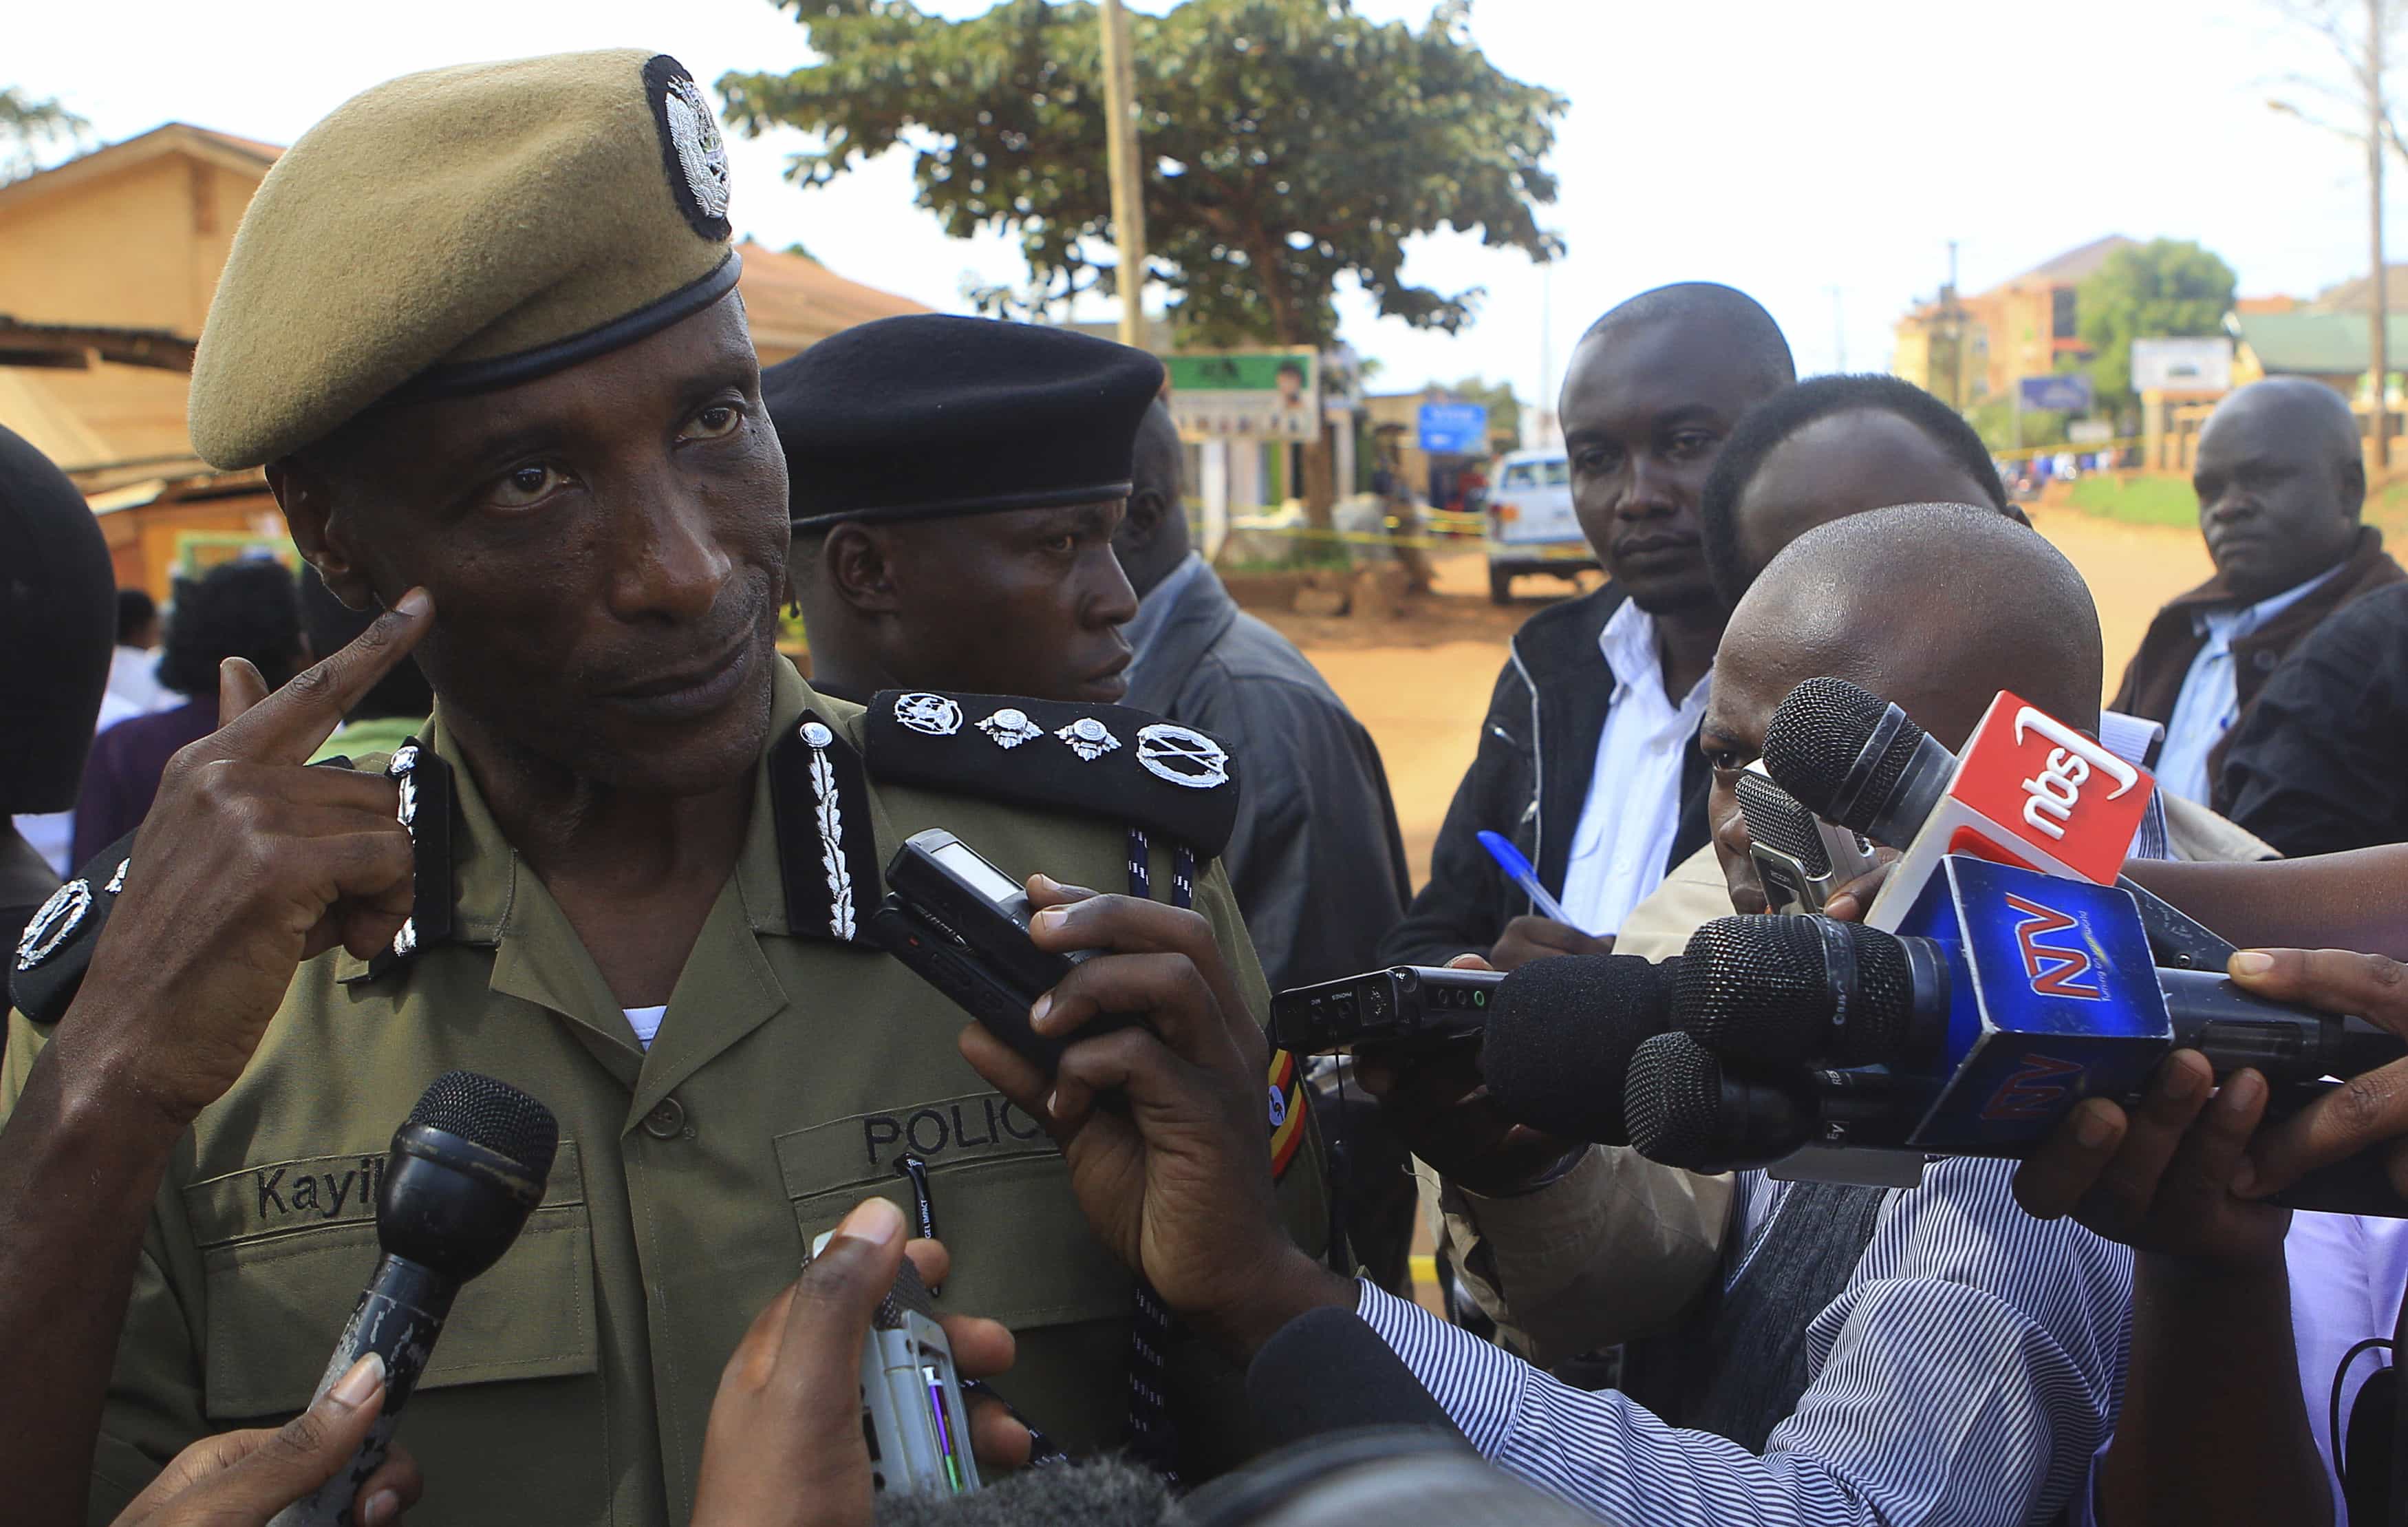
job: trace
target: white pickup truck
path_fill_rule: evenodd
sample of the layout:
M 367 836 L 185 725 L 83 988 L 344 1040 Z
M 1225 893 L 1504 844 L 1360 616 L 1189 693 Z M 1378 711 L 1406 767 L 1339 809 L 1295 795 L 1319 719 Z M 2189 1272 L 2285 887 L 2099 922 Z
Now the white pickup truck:
M 1542 573 L 1572 580 L 1582 570 L 1599 566 L 1577 521 L 1571 500 L 1568 457 L 1561 449 L 1511 452 L 1500 459 L 1487 495 L 1484 540 L 1489 566 L 1490 598 L 1498 606 L 1511 603 L 1512 580 L 1521 574 Z

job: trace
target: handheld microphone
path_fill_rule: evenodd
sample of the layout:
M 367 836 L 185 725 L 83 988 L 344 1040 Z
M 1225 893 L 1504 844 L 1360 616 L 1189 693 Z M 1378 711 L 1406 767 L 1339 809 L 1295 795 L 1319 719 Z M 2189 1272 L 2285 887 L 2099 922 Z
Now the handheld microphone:
M 1871 926 L 1896 929 L 1926 894 L 1945 855 L 1969 854 L 2068 879 L 2120 886 L 2136 899 L 2150 944 L 2164 965 L 2220 972 L 2234 948 L 2223 938 L 2119 874 L 2156 785 L 2148 774 L 2005 690 L 1997 695 L 1960 758 L 1932 739 L 1899 708 L 1842 679 L 1814 678 L 1802 683 L 1780 704 L 1768 727 L 1763 759 L 1773 779 L 1810 811 L 1904 851 L 1865 920 Z
M 1681 961 L 1655 963 L 1635 956 L 1559 956 L 1531 961 L 1505 977 L 1492 1007 L 1480 1059 L 1484 1079 L 1500 1110 L 1521 1123 L 1562 1137 L 1614 1145 L 1630 1144 L 1622 1114 L 1626 1074 L 1633 1053 L 1643 1041 L 1671 1027 L 1671 990 Z
M 1681 1029 L 1725 1055 L 1755 1061 L 1952 1069 L 1965 1058 L 1948 1054 L 1948 1039 L 1973 1035 L 1978 1018 L 1956 1015 L 1952 1004 L 1968 994 L 1952 982 L 1948 950 L 1940 939 L 1821 920 L 1760 915 L 1726 917 L 1700 929 L 1688 946 L 1673 1002 Z M 2371 1070 L 2401 1058 L 2408 1048 L 2399 1036 L 2359 1018 L 2336 1016 L 2253 996 L 2223 975 L 2160 966 L 2153 972 L 2172 1025 L 2172 1046 L 2200 1050 L 2221 1076 L 2247 1066 L 2258 1069 L 2273 1088 Z M 2058 992 L 2079 992 L 2089 979 L 2068 935 L 2074 925 L 2039 927 L 2051 919 L 2025 910 L 2032 963 L 2050 967 L 2039 979 Z
M 1735 785 L 1736 799 L 1749 832 L 1751 859 L 1770 911 L 1777 914 L 1820 913 L 1835 890 L 1874 867 L 1869 843 L 1854 831 L 1823 822 L 1771 780 L 1759 759 L 1740 774 Z
M 2167 1050 L 2199 1048 L 2221 1074 L 2256 1066 L 2274 1088 L 2372 1069 L 2402 1055 L 2401 1039 L 2372 1025 L 2253 997 L 2218 974 L 2156 965 L 2133 900 L 2119 888 L 2063 879 L 1966 856 L 1950 856 L 1899 932 L 1847 924 L 1767 916 L 1725 918 L 1699 929 L 1684 956 L 1674 1015 L 1683 1030 L 1729 1056 L 1762 1061 L 1880 1065 L 1941 1078 L 1939 1095 L 1906 1141 L 1918 1148 L 1964 1153 L 2009 1153 L 2042 1137 L 2068 1106 L 2086 1096 L 2126 1097 L 2140 1090 Z
M 373 1351 L 382 1357 L 386 1372 L 384 1405 L 350 1467 L 278 1514 L 271 1527 L 350 1527 L 356 1491 L 384 1460 L 401 1412 L 424 1369 L 460 1287 L 491 1268 L 510 1247 L 543 1194 L 558 1142 L 557 1120 L 540 1102 L 509 1085 L 469 1071 L 452 1071 L 434 1080 L 394 1137 L 378 1200 L 377 1229 L 382 1254 L 337 1346 L 315 1394 L 322 1396 L 360 1358 Z
M 1677 1029 L 1653 1037 L 1639 1047 L 1629 1066 L 1624 1107 L 1633 1147 L 1658 1163 L 1711 1174 L 1771 1166 L 1810 1145 L 1894 1148 L 1899 1145 L 1934 1090 L 1924 1077 L 1878 1071 L 1813 1069 L 1792 1065 L 1745 1065 Z

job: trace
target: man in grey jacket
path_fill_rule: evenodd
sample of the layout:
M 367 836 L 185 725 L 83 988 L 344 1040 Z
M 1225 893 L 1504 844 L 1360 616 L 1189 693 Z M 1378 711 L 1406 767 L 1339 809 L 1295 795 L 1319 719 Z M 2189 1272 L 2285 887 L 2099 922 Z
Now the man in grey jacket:
M 1140 599 L 1138 614 L 1122 628 L 1134 653 L 1125 703 L 1207 731 L 1226 743 L 1243 770 L 1244 787 L 1236 828 L 1225 858 L 1268 981 L 1274 991 L 1357 972 L 1372 966 L 1379 940 L 1400 917 L 1411 893 L 1404 851 L 1381 758 L 1372 739 L 1297 647 L 1267 624 L 1240 611 L 1210 567 L 1192 549 L 1182 497 L 1184 455 L 1168 411 L 1157 401 L 1140 426 L 1127 515 L 1113 538 L 1113 548 Z
M 1168 411 L 1157 400 L 1139 428 L 1128 511 L 1112 544 L 1140 604 L 1122 631 L 1133 650 L 1126 703 L 1211 733 L 1227 744 L 1243 771 L 1237 824 L 1223 857 L 1271 990 L 1342 977 L 1374 966 L 1379 940 L 1401 917 L 1412 890 L 1398 827 L 1377 745 L 1302 654 L 1270 626 L 1239 610 L 1211 568 L 1193 551 L 1182 502 L 1183 452 Z M 1388 1289 L 1403 1291 L 1415 1194 L 1406 1152 L 1364 1096 L 1331 1067 L 1313 1080 L 1349 1240 L 1368 1274 Z

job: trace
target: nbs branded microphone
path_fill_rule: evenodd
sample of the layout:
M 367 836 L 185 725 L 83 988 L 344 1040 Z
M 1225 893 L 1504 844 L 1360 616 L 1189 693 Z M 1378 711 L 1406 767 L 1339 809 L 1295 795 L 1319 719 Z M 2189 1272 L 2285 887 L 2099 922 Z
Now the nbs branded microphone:
M 476 1073 L 453 1070 L 434 1080 L 394 1137 L 378 1200 L 377 1227 L 381 1254 L 317 1389 L 321 1397 L 361 1356 L 380 1354 L 386 1369 L 384 1406 L 351 1466 L 275 1517 L 274 1527 L 349 1527 L 356 1490 L 383 1461 L 400 1414 L 425 1367 L 460 1286 L 487 1271 L 509 1250 L 543 1194 L 558 1142 L 558 1124 L 546 1105 L 515 1088 Z
M 1767 730 L 1763 760 L 1773 780 L 1809 810 L 1904 852 L 1865 920 L 1871 926 L 1897 929 L 1928 887 L 1945 855 L 1968 854 L 2069 879 L 2120 886 L 2135 898 L 2156 959 L 2166 966 L 2221 971 L 2233 947 L 2227 941 L 2119 874 L 2156 785 L 2150 776 L 2079 732 L 2003 690 L 1996 698 L 1959 759 L 1899 709 L 1846 681 L 1816 677 L 1797 686 L 1775 712 Z

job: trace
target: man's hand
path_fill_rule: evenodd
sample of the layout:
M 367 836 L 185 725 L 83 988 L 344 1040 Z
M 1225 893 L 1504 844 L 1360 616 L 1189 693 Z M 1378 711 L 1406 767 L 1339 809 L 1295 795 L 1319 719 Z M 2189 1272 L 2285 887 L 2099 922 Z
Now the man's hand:
M 2014 1192 L 2026 1212 L 2048 1220 L 2070 1214 L 2097 1234 L 2137 1249 L 2233 1270 L 2257 1271 L 2280 1266 L 2290 1211 L 2236 1196 L 2231 1185 L 2268 1103 L 2268 1085 L 2254 1069 L 2234 1073 L 2217 1088 L 2205 1056 L 2182 1049 L 2167 1057 L 2132 1115 L 2106 1098 L 2092 1098 L 2075 1106 L 2014 1174 Z
M 1487 968 L 1510 972 L 1533 959 L 1561 956 L 1611 954 L 1613 950 L 1612 937 L 1596 938 L 1566 924 L 1534 915 L 1513 917 L 1485 958 Z
M 262 1527 L 274 1516 L 349 1466 L 386 1401 L 383 1361 L 373 1354 L 359 1360 L 327 1393 L 282 1428 L 241 1431 L 202 1439 L 184 1449 L 116 1520 L 112 1527 Z M 423 1484 L 415 1461 L 396 1443 L 353 1497 L 353 1520 L 362 1527 L 392 1527 L 422 1495 Z
M 1051 952 L 1102 949 L 1032 1006 L 1031 1024 L 1046 1037 L 1071 1036 L 1101 1014 L 1135 1015 L 1146 1021 L 1071 1044 L 1051 1080 L 978 1025 L 964 1030 L 959 1045 L 971 1065 L 1030 1116 L 1042 1121 L 1064 1152 L 1076 1194 L 1096 1233 L 1128 1265 L 1143 1274 L 1171 1310 L 1193 1317 L 1227 1347 L 1248 1355 L 1290 1318 L 1318 1304 L 1354 1304 L 1354 1286 L 1309 1259 L 1288 1237 L 1279 1219 L 1269 1164 L 1267 1099 L 1268 1045 L 1221 958 L 1209 923 L 1191 910 L 1062 886 L 1040 876 L 1030 879 L 1033 941 Z
M 1413 1153 L 1447 1179 L 1476 1193 L 1500 1197 L 1524 1190 L 1563 1164 L 1583 1145 L 1549 1135 L 1505 1117 L 1487 1091 L 1479 1063 L 1479 1042 L 1473 1038 L 1441 1047 L 1394 1045 L 1357 1048 L 1355 1078 L 1380 1104 L 1383 1116 Z M 1490 969 L 1479 956 L 1465 955 L 1449 961 L 1450 969 Z
M 950 1268 L 947 1252 L 935 1240 L 904 1241 L 902 1213 L 883 1198 L 871 1198 L 852 1211 L 799 1277 L 759 1313 L 725 1367 L 709 1421 L 691 1527 L 868 1527 L 874 1517 L 873 1478 L 861 1420 L 860 1360 L 873 1317 L 909 1254 L 925 1285 L 938 1287 Z M 1014 1351 L 1011 1333 L 994 1320 L 948 1316 L 940 1320 L 962 1377 L 989 1377 L 1008 1368 Z M 1025 1466 L 1030 1455 L 1030 1434 L 995 1401 L 970 1401 L 972 1448 L 982 1465 L 999 1470 Z
M 2408 1196 L 2408 1059 L 2346 1080 L 2343 1086 L 2261 1132 L 2252 1144 L 2235 1189 L 2258 1199 L 2280 1191 L 2313 1171 L 2387 1144 L 2386 1161 L 2393 1189 Z M 2393 1032 L 2408 1037 L 2408 967 L 2384 957 L 2340 950 L 2246 950 L 2232 956 L 2228 972 L 2235 983 L 2255 995 L 2360 1016 Z
M 1836 888 L 1827 900 L 1823 915 L 1834 920 L 1847 922 L 1861 921 L 1870 907 L 1901 857 L 1898 850 L 1880 846 L 1875 852 L 1876 863 L 1869 870 Z
M 409 652 L 431 624 L 431 600 L 414 588 L 352 642 L 271 694 L 248 661 L 230 658 L 222 670 L 219 729 L 176 754 L 131 850 L 125 885 L 75 1002 L 52 1047 L 78 1076 L 110 1078 L 179 1131 L 240 1077 L 301 961 L 338 944 L 365 958 L 386 945 L 411 911 L 413 856 L 409 838 L 396 819 L 396 785 L 381 777 L 303 765 L 352 705 Z

